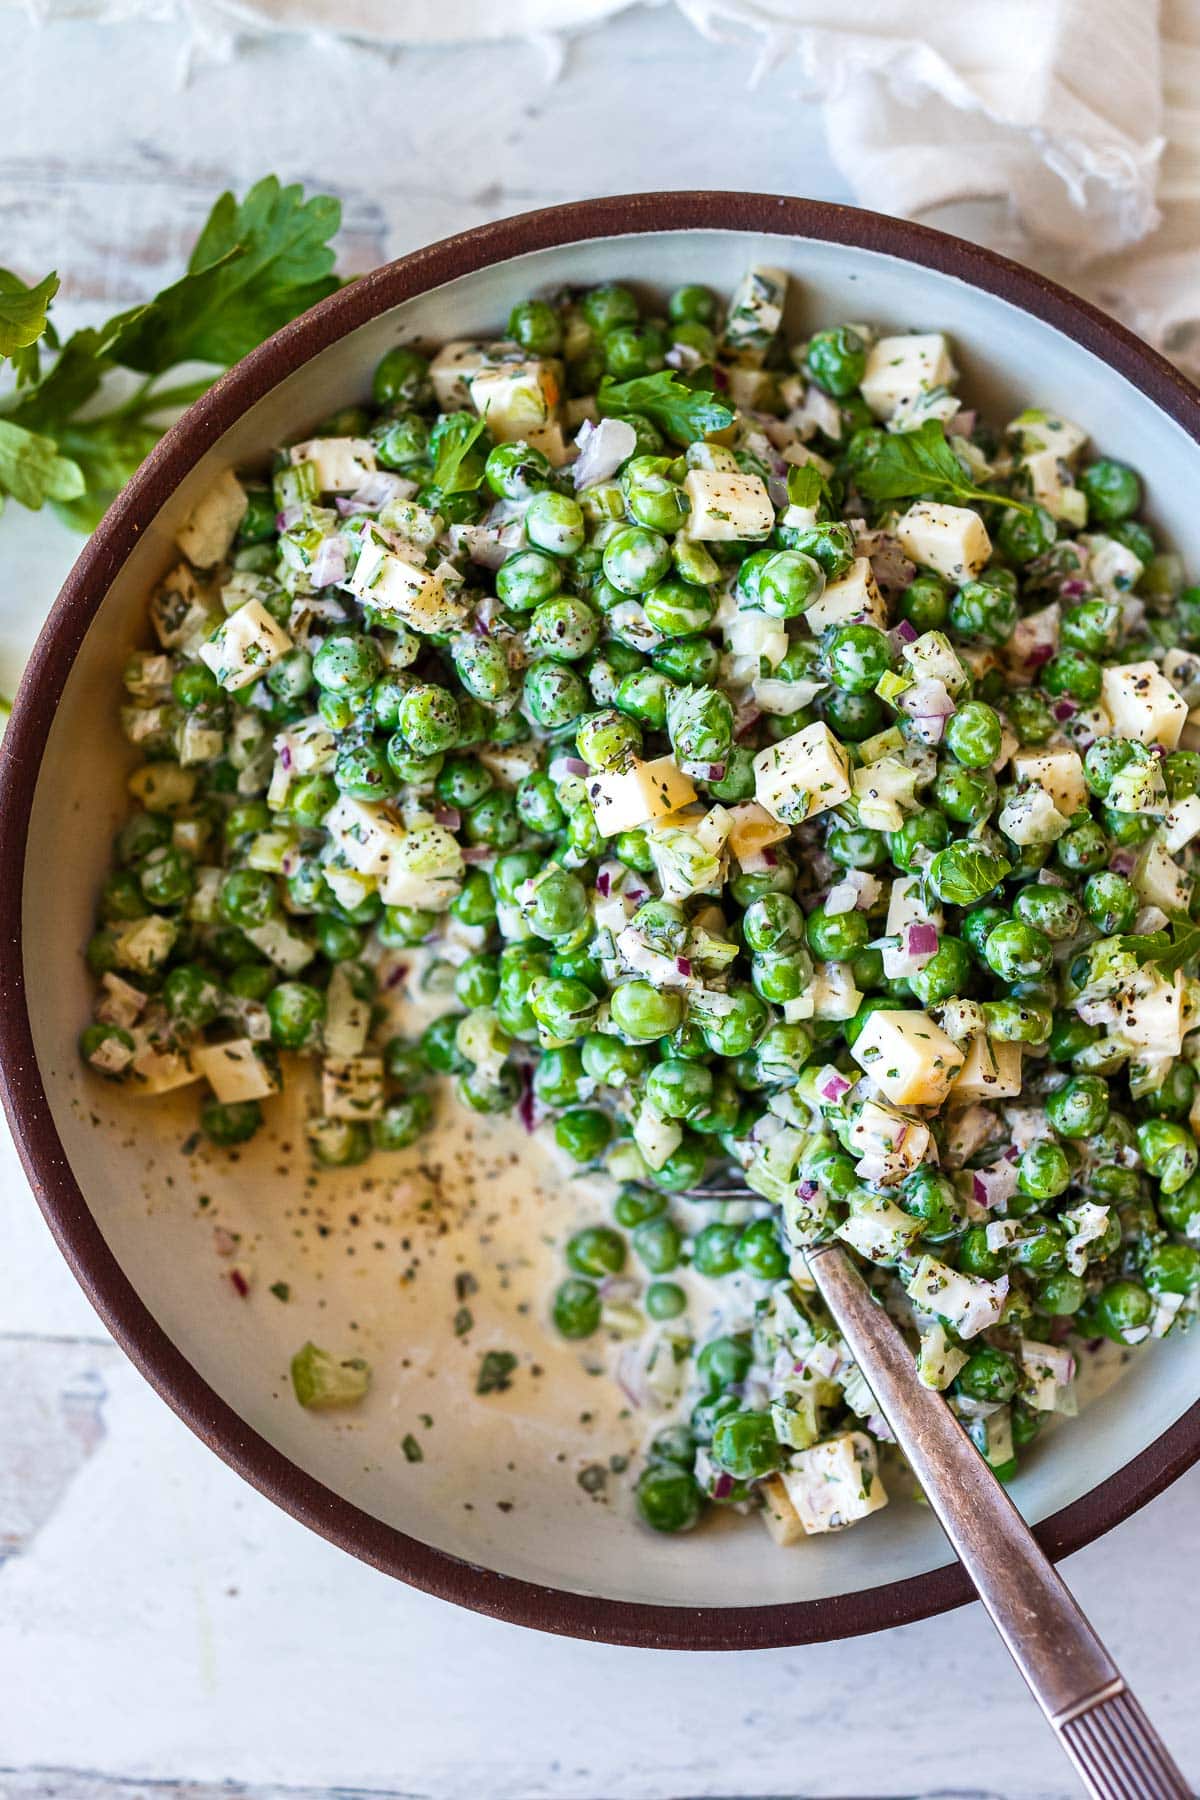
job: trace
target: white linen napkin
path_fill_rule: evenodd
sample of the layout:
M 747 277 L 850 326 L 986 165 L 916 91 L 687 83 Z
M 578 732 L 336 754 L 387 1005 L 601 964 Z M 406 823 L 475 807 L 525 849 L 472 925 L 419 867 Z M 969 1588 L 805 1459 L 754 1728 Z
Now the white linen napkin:
M 927 221 L 1022 257 L 1120 315 L 1194 374 L 1200 374 L 1200 102 L 1200 6 L 1192 0 L 955 0 L 931 6 L 910 0 L 809 0 L 673 0 L 695 27 L 712 40 L 756 47 L 755 81 L 793 79 L 808 99 L 822 104 L 831 154 L 862 205 Z M 177 17 L 202 54 L 231 54 L 242 36 L 272 31 L 311 32 L 396 45 L 467 43 L 520 35 L 545 41 L 599 22 L 637 0 L 285 0 L 30 0 L 36 16 Z

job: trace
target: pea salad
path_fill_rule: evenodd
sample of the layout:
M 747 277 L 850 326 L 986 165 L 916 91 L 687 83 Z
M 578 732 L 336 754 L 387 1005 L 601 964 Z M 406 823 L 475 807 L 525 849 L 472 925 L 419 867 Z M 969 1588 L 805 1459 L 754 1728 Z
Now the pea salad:
M 963 397 L 947 337 L 840 322 L 790 342 L 785 273 L 755 266 L 726 305 L 700 284 L 647 298 L 616 282 L 517 304 L 503 338 L 388 350 L 370 394 L 278 453 L 270 476 L 222 474 L 178 531 L 179 562 L 148 603 L 154 646 L 129 657 L 120 725 L 140 754 L 87 956 L 99 989 L 80 1052 L 94 1071 L 147 1097 L 192 1084 L 203 1137 L 224 1148 L 253 1138 L 286 1081 L 312 1091 L 307 1143 L 316 1164 L 343 1168 L 411 1146 L 431 1126 L 439 1086 L 476 1111 L 515 1114 L 571 1168 L 613 1177 L 612 1221 L 571 1235 L 546 1325 L 569 1340 L 619 1343 L 623 1386 L 649 1421 L 635 1504 L 649 1527 L 683 1531 L 714 1505 L 757 1513 L 781 1545 L 854 1523 L 887 1503 L 878 1460 L 889 1429 L 806 1273 L 805 1247 L 838 1237 L 911 1338 L 919 1380 L 944 1392 L 985 1459 L 1006 1479 L 1049 1416 L 1076 1411 L 1078 1357 L 1096 1341 L 1130 1347 L 1188 1325 L 1200 1291 L 1200 924 L 1200 594 L 1143 518 L 1139 474 L 1090 446 L 1085 428 L 1037 407 L 990 423 Z M 367 1392 L 368 1364 L 307 1343 L 292 1366 L 302 1405 L 352 1406 Z M 403 953 L 441 1003 L 419 1038 L 389 1037 L 376 996 Z M 695 1190 L 732 1165 L 756 1199 L 706 1202 Z M 724 1314 L 697 1306 L 695 1277 L 740 1297 Z

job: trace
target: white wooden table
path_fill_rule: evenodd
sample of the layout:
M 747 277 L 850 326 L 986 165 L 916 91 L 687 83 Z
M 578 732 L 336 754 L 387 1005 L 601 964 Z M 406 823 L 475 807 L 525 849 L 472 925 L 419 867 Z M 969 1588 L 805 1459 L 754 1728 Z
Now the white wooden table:
M 390 1582 L 308 1534 L 245 1487 L 191 1437 L 111 1346 L 52 1246 L 5 1139 L 0 1164 L 0 1796 L 189 1796 L 435 1796 L 440 1800 L 749 1795 L 996 1795 L 1025 1800 L 1074 1792 L 1058 1753 L 978 1608 L 874 1638 L 793 1651 L 679 1658 L 553 1640 L 468 1615 Z M 61 24 L 38 31 L 8 14 L 4 121 L 0 129 L 0 261 L 33 276 L 54 265 L 64 273 L 67 323 L 140 298 L 174 270 L 215 192 L 268 171 L 340 194 L 345 204 L 344 266 L 358 269 L 475 222 L 579 195 L 673 186 L 735 186 L 849 198 L 786 69 L 748 99 L 749 53 L 704 43 L 673 13 L 637 10 L 567 46 L 562 74 L 552 82 L 549 51 L 520 45 L 390 56 L 360 48 L 279 40 L 176 82 L 185 47 L 172 26 Z M 1200 1610 L 1188 1600 L 1200 1571 L 1200 1470 L 1068 1565 L 1070 1581 L 1192 1775 L 1200 1781 Z M 10 687 L 77 543 L 52 523 L 12 512 L 0 524 L 0 688 Z

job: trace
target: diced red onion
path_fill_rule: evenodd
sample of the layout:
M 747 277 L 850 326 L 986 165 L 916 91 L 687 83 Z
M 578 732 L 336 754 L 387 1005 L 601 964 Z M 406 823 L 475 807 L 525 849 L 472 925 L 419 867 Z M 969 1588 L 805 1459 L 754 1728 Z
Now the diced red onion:
M 1052 708 L 1053 717 L 1060 722 L 1065 722 L 1073 717 L 1079 709 L 1077 703 L 1069 698 L 1061 697 Z
M 549 765 L 548 772 L 551 780 L 557 782 L 568 776 L 585 777 L 590 773 L 588 764 L 578 757 L 563 755 L 554 758 Z
M 1015 1164 L 1003 1156 L 999 1161 L 983 1169 L 972 1171 L 972 1189 L 975 1200 L 983 1207 L 990 1208 L 1007 1202 L 1016 1191 L 1018 1178 Z
M 729 375 L 720 365 L 714 365 L 711 370 L 711 377 L 714 389 L 718 391 L 726 391 L 729 386 Z
M 1035 669 L 1039 668 L 1049 661 L 1055 653 L 1055 647 L 1049 643 L 1040 643 L 1033 646 L 1023 659 L 1026 667 L 1030 669 Z
M 1089 583 L 1077 576 L 1062 580 L 1059 591 L 1063 598 L 1077 599 L 1085 596 L 1089 591 Z
M 364 502 L 339 494 L 335 499 L 335 507 L 339 515 L 343 518 L 359 517 L 371 510 Z
M 894 650 L 904 644 L 909 644 L 915 641 L 918 635 L 915 628 L 909 620 L 903 619 L 887 634 Z
M 487 861 L 493 853 L 492 848 L 487 845 L 470 845 L 462 847 L 461 854 L 464 864 L 479 864 Z
M 734 1490 L 735 1483 L 732 1475 L 723 1471 L 717 1477 L 712 1490 L 713 1498 L 718 1501 L 727 1498 Z M 718 371 L 714 369 L 714 377 Z
M 939 947 L 939 937 L 937 929 L 932 923 L 912 923 L 907 926 L 906 949 L 911 956 L 931 956 L 936 953 Z
M 346 549 L 344 539 L 334 534 L 322 539 L 312 563 L 311 576 L 314 587 L 321 588 L 344 581 L 346 573 Z
M 390 971 L 384 982 L 385 990 L 392 990 L 404 983 L 409 973 L 409 966 L 405 963 L 397 963 Z
M 303 519 L 303 509 L 297 505 L 290 505 L 277 513 L 275 522 L 277 532 L 288 532 Z
M 947 429 L 957 435 L 968 438 L 972 436 L 977 424 L 977 410 L 972 408 L 964 408 L 960 406 L 959 410 L 949 422 Z
M 373 511 L 393 501 L 410 498 L 418 491 L 416 483 L 391 471 L 377 470 L 367 477 L 351 497 L 351 502 Z
M 245 1298 L 249 1293 L 249 1285 L 241 1270 L 234 1268 L 230 1273 L 230 1281 L 236 1292 L 240 1297 Z
M 525 1069 L 522 1091 L 518 1099 L 516 1108 L 517 1114 L 526 1132 L 532 1134 L 538 1123 L 536 1098 L 533 1091 L 531 1070 Z
M 827 1100 L 834 1103 L 838 1102 L 849 1090 L 852 1084 L 836 1070 L 831 1070 L 818 1086 L 818 1092 Z
M 603 898 L 608 898 L 611 890 L 611 878 L 608 872 L 602 869 L 598 872 L 595 885 L 597 893 Z
M 739 741 L 750 733 L 762 717 L 761 710 L 752 698 L 748 697 L 736 709 L 734 717 L 734 735 Z
M 678 973 L 685 977 L 690 977 L 692 974 L 692 963 L 687 957 L 677 956 L 675 960 L 675 965 Z
M 807 1201 L 812 1199 L 818 1194 L 818 1183 L 813 1180 L 805 1180 L 799 1184 L 796 1190 L 797 1197 Z
M 1128 876 L 1135 866 L 1137 858 L 1133 850 L 1116 850 L 1111 856 L 1109 866 L 1112 871 L 1123 876 Z
M 935 678 L 929 678 L 918 682 L 898 696 L 897 704 L 909 716 L 918 719 L 947 717 L 955 711 L 954 703 L 942 682 Z
M 697 779 L 710 782 L 718 782 L 724 779 L 726 771 L 726 766 L 724 762 L 710 763 L 689 762 L 686 766 L 687 772 Z
M 433 815 L 436 823 L 451 831 L 457 831 L 461 825 L 461 815 L 458 809 L 450 806 L 439 806 L 434 811 Z
M 278 753 L 281 767 L 286 771 L 290 771 L 293 761 L 290 747 L 285 740 L 280 746 Z

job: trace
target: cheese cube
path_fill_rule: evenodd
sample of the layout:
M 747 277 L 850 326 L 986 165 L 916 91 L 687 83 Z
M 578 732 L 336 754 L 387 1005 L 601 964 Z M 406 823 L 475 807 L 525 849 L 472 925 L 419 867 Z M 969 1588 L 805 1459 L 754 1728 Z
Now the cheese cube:
M 461 847 L 448 829 L 435 823 L 414 823 L 393 847 L 390 859 L 379 880 L 379 890 L 386 905 L 424 908 L 434 911 L 445 911 L 460 889 L 464 868 Z
M 1142 971 L 1134 994 L 1123 998 L 1115 1031 L 1124 1043 L 1149 1050 L 1157 1054 L 1176 1056 L 1181 1053 L 1183 1033 L 1183 1006 L 1184 992 L 1182 975 L 1176 971 L 1168 981 L 1148 969 Z
M 960 1072 L 952 1084 L 951 1094 L 955 1104 L 976 1100 L 1016 1098 L 1020 1093 L 1022 1085 L 1021 1063 L 1022 1055 L 1020 1044 L 1011 1042 L 993 1041 L 982 1031 L 971 1038 L 966 1048 L 966 1057 Z
M 253 1040 L 244 1037 L 224 1044 L 199 1046 L 192 1051 L 192 1065 L 209 1083 L 218 1101 L 229 1104 L 269 1097 L 279 1091 L 279 1082 L 260 1055 Z
M 1023 846 L 1054 843 L 1068 828 L 1069 822 L 1057 809 L 1049 794 L 1040 787 L 1010 793 L 997 819 L 998 829 L 1015 844 Z
M 766 537 L 774 527 L 775 515 L 766 486 L 758 476 L 740 473 L 727 473 L 695 468 L 690 470 L 683 483 L 691 508 L 685 531 L 691 539 L 715 541 L 755 540 Z
M 404 835 L 403 827 L 384 805 L 341 796 L 322 822 L 341 855 L 353 870 L 363 874 L 379 876 L 386 871 Z
M 1057 452 L 1049 448 L 1028 453 L 1021 460 L 1021 468 L 1027 478 L 1030 497 L 1054 517 L 1078 529 L 1087 524 L 1087 496 L 1071 482 L 1069 471 Z
M 956 697 L 967 688 L 969 679 L 961 661 L 945 634 L 932 629 L 920 635 L 913 642 L 903 646 L 902 655 L 909 666 L 915 680 L 939 680 L 951 696 Z
M 196 568 L 210 569 L 223 560 L 229 552 L 248 507 L 248 496 L 233 470 L 227 468 L 217 479 L 196 504 L 176 533 L 176 542 L 183 553 Z
M 861 386 L 863 397 L 877 419 L 890 419 L 902 401 L 911 401 L 928 389 L 952 384 L 957 375 L 947 340 L 942 333 L 895 335 L 878 339 L 870 349 Z
M 114 973 L 106 972 L 102 979 L 102 997 L 96 1008 L 96 1017 L 99 1022 L 114 1024 L 123 1029 L 129 1029 L 137 1022 L 145 1008 L 147 1001 L 146 994 Z
M 758 1484 L 758 1491 L 764 1504 L 759 1515 L 774 1542 L 781 1547 L 788 1547 L 802 1539 L 805 1535 L 803 1526 L 789 1498 L 781 1476 L 775 1474 Z
M 876 1262 L 893 1261 L 902 1256 L 910 1244 L 921 1235 L 924 1223 L 904 1211 L 884 1195 L 864 1195 L 855 1197 L 849 1216 L 836 1230 L 836 1235 L 867 1259 Z
M 806 1534 L 813 1535 L 843 1528 L 887 1506 L 888 1497 L 879 1476 L 874 1441 L 864 1433 L 851 1432 L 815 1445 L 793 1456 L 791 1468 L 783 1472 L 781 1478 L 788 1498 Z
M 1083 534 L 1079 541 L 1088 551 L 1088 575 L 1092 583 L 1106 598 L 1119 599 L 1131 592 L 1144 572 L 1145 565 L 1137 555 L 1120 541 L 1103 534 Z
M 369 439 L 351 437 L 325 437 L 311 439 L 291 447 L 289 454 L 292 465 L 306 465 L 313 470 L 318 494 L 346 494 L 354 492 L 376 469 L 375 447 Z
M 149 603 L 150 616 L 160 643 L 164 649 L 192 650 L 208 637 L 219 617 L 207 590 L 203 588 L 192 569 L 182 562 L 163 581 Z
M 766 353 L 781 324 L 789 280 L 787 273 L 776 267 L 757 265 L 748 269 L 733 291 L 726 318 L 722 346 L 731 359 L 746 367 L 759 367 L 764 360 Z
M 482 748 L 472 754 L 490 772 L 497 784 L 505 788 L 514 789 L 539 767 L 540 759 L 540 749 L 535 743 L 525 743 Z
M 201 1078 L 199 1070 L 193 1067 L 186 1052 L 159 1048 L 142 1030 L 134 1033 L 136 1047 L 131 1067 L 134 1091 L 145 1097 L 154 1097 L 195 1082 Z
M 362 1055 L 371 1023 L 371 1002 L 358 996 L 355 991 L 351 974 L 346 964 L 340 962 L 334 966 L 327 989 L 323 1038 L 326 1057 L 336 1059 L 356 1058 Z
M 365 1119 L 381 1116 L 384 1105 L 384 1084 L 383 1059 L 378 1056 L 326 1057 L 322 1067 L 322 1095 L 324 1116 L 340 1119 Z
M 1188 711 L 1186 703 L 1154 662 L 1147 660 L 1132 664 L 1105 666 L 1102 677 L 1102 702 L 1111 720 L 1113 733 L 1148 744 L 1162 744 L 1168 751 L 1176 748 Z
M 914 561 L 955 583 L 961 583 L 977 575 L 986 564 L 991 552 L 991 542 L 981 517 L 972 509 L 930 502 L 917 502 L 897 521 L 895 532 L 903 550 Z
M 789 827 L 780 823 L 755 801 L 745 801 L 729 808 L 730 826 L 726 845 L 744 868 L 747 858 L 760 857 L 764 850 L 787 839 L 790 834 Z
M 777 379 L 773 372 L 765 369 L 746 367 L 733 367 L 727 370 L 728 385 L 724 392 L 725 401 L 741 412 L 777 411 L 779 395 Z
M 220 685 L 229 691 L 241 688 L 265 673 L 292 650 L 292 639 L 257 600 L 250 600 L 229 616 L 208 641 L 199 646 L 198 656 L 212 671 Z
M 143 975 L 152 973 L 162 965 L 173 948 L 178 928 L 172 920 L 158 914 L 149 914 L 145 917 L 116 926 L 113 933 L 113 955 L 117 966 Z
M 863 556 L 855 559 L 848 571 L 836 581 L 826 585 L 820 597 L 804 611 L 804 617 L 812 632 L 817 635 L 827 627 L 849 622 L 865 622 L 886 630 L 887 622 L 886 606 L 877 586 L 869 560 Z
M 1148 904 L 1160 907 L 1165 912 L 1186 911 L 1190 902 L 1193 884 L 1191 878 L 1175 862 L 1160 843 L 1151 839 L 1142 852 L 1131 878 L 1138 893 Z
M 849 760 L 846 750 L 824 722 L 817 722 L 761 751 L 754 758 L 756 800 L 773 818 L 789 824 L 796 824 L 842 804 L 850 797 Z
M 496 442 L 517 441 L 543 431 L 551 422 L 559 397 L 559 384 L 553 364 L 544 361 L 506 363 L 480 371 L 468 381 L 471 402 L 477 412 L 487 420 L 489 430 Z
M 469 382 L 489 366 L 492 359 L 487 345 L 477 341 L 455 340 L 444 345 L 431 362 L 429 371 L 439 408 L 443 412 L 466 408 L 470 399 Z
M 735 663 L 730 679 L 751 682 L 760 676 L 763 661 L 773 670 L 787 654 L 789 644 L 786 622 L 751 609 L 737 610 L 724 625 L 726 641 Z
M 1192 794 L 1175 803 L 1167 812 L 1163 820 L 1163 842 L 1167 850 L 1174 853 L 1185 847 L 1200 831 L 1200 795 Z
M 1088 434 L 1079 426 L 1057 414 L 1035 409 L 1028 409 L 1013 420 L 1007 428 L 1009 435 L 1015 438 L 1023 451 L 1029 453 L 1048 450 L 1067 461 L 1074 457 L 1087 441 Z
M 964 1065 L 964 1052 L 944 1033 L 924 1011 L 880 1011 L 873 1013 L 852 1047 L 852 1057 L 895 1106 L 939 1106 L 945 1099 L 955 1077 Z
M 1075 1356 L 1066 1345 L 1053 1345 L 1022 1338 L 1019 1345 L 1019 1355 L 1022 1375 L 1021 1396 L 1035 1410 L 1054 1411 L 1074 1416 L 1079 1407 L 1073 1389 L 1076 1370 Z
M 665 1118 L 648 1102 L 644 1102 L 638 1111 L 633 1130 L 633 1139 L 650 1170 L 661 1169 L 683 1140 L 683 1127 L 674 1120 Z
M 427 634 L 444 634 L 458 627 L 466 617 L 466 607 L 446 586 L 447 564 L 432 572 L 392 550 L 372 532 L 365 537 L 356 567 L 348 585 L 353 593 L 394 625 L 395 621 Z
M 855 985 L 851 963 L 827 961 L 815 964 L 810 992 L 812 1004 L 811 1016 L 827 1020 L 846 1020 L 856 1016 L 863 996 Z
M 907 1294 L 921 1312 L 944 1319 L 964 1338 L 969 1338 L 999 1322 L 1007 1299 L 1009 1284 L 1007 1275 L 993 1281 L 956 1271 L 929 1255 L 922 1258 L 906 1288 Z
M 243 933 L 267 959 L 289 977 L 298 975 L 313 959 L 315 953 L 314 946 L 298 932 L 293 930 L 283 919 L 274 919 L 257 926 L 245 928 Z
M 909 948 L 908 928 L 913 925 L 931 925 L 939 932 L 943 926 L 943 914 L 940 906 L 927 904 L 921 876 L 915 875 L 896 878 L 892 883 L 884 934 L 898 942 L 882 946 L 884 974 L 890 979 L 906 978 L 925 967 L 937 950 L 914 951 Z
M 1049 795 L 1057 810 L 1068 817 L 1088 804 L 1088 791 L 1079 754 L 1073 749 L 1024 751 L 1012 757 L 1012 771 L 1017 782 L 1037 785 Z
M 612 837 L 664 816 L 696 800 L 696 791 L 690 778 L 681 771 L 669 755 L 646 762 L 635 762 L 629 769 L 588 776 L 586 789 L 597 827 L 603 837 Z

